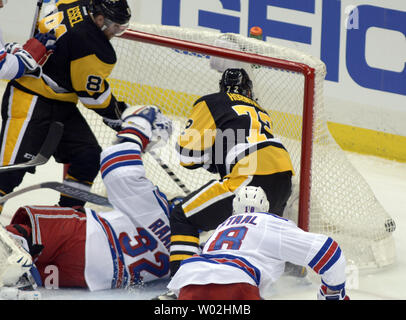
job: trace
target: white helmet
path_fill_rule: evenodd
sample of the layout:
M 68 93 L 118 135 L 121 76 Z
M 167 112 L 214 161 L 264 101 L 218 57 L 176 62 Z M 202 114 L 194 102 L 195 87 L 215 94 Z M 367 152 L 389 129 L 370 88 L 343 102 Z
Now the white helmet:
M 233 202 L 233 214 L 249 213 L 256 212 L 268 212 L 269 208 L 269 203 L 266 195 L 264 191 L 261 187 L 247 186 L 248 187 L 243 187 L 237 190 Z

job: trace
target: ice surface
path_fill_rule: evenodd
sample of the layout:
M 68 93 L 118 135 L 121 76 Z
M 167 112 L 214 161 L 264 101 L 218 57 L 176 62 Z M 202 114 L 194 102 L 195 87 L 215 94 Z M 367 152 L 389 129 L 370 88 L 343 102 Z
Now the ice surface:
M 406 164 L 379 158 L 351 153 L 346 153 L 348 157 L 368 182 L 378 199 L 396 222 L 397 228 L 394 234 L 397 253 L 397 262 L 388 268 L 365 274 L 352 275 L 352 280 L 348 285 L 347 292 L 352 299 L 383 300 L 406 299 L 406 292 L 403 287 L 406 283 Z M 148 300 L 166 290 L 166 281 L 160 281 L 141 288 L 133 288 L 129 290 L 109 290 L 93 292 L 83 289 L 40 289 L 44 300 L 130 300 Z M 266 299 L 283 300 L 294 300 L 298 299 L 311 300 L 316 299 L 316 293 L 319 285 L 317 276 L 305 280 L 283 276 L 275 285 Z M 3 224 L 8 222 L 15 210 L 21 205 L 34 204 L 52 205 L 57 203 L 59 195 L 54 191 L 45 189 L 27 193 L 10 200 L 6 205 L 0 220 Z M 32 185 L 44 181 L 62 181 L 62 166 L 50 160 L 48 164 L 38 167 L 35 175 L 27 174 L 21 187 Z

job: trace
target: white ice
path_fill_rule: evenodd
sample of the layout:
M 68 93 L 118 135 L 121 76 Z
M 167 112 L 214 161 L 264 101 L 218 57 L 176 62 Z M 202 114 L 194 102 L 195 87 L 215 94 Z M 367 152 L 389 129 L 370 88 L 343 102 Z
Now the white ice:
M 369 183 L 377 198 L 396 222 L 397 228 L 393 235 L 396 243 L 397 257 L 397 263 L 385 269 L 366 274 L 359 274 L 358 283 L 346 291 L 352 299 L 377 300 L 385 300 L 406 299 L 406 292 L 404 288 L 406 281 L 406 164 L 379 158 L 346 152 L 349 159 Z M 149 299 L 165 291 L 166 281 L 150 284 L 142 288 L 136 288 L 129 290 L 108 290 L 96 292 L 90 292 L 84 289 L 40 289 L 43 300 L 114 300 L 118 299 L 123 300 L 133 299 L 138 300 L 144 300 Z M 319 283 L 313 279 L 310 282 L 289 277 L 282 277 L 275 285 L 268 298 L 278 300 L 292 300 L 296 299 L 315 300 Z M 48 189 L 44 189 L 24 194 L 8 201 L 3 213 L 0 217 L 0 221 L 5 224 L 9 221 L 12 215 L 19 206 L 30 204 L 45 205 L 52 205 L 57 203 L 59 195 L 57 192 Z M 20 188 L 44 181 L 62 181 L 62 167 L 51 160 L 48 164 L 38 167 L 35 175 L 27 174 Z

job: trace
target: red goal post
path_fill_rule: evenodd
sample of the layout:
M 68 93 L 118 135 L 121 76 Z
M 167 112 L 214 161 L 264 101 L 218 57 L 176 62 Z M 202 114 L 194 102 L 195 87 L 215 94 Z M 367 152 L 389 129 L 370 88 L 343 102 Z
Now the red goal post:
M 300 181 L 300 188 L 298 224 L 302 229 L 308 231 L 309 227 L 310 178 L 312 139 L 313 114 L 315 71 L 314 69 L 304 64 L 270 57 L 262 56 L 256 54 L 238 51 L 230 49 L 214 47 L 214 46 L 167 37 L 155 35 L 133 30 L 127 30 L 122 38 L 135 41 L 140 41 L 156 45 L 165 46 L 170 48 L 183 50 L 240 61 L 247 63 L 291 71 L 303 74 L 305 83 L 304 88 L 303 115 L 304 113 L 302 132 L 302 145 Z
M 122 37 L 113 40 L 118 60 L 109 80 L 112 90 L 118 100 L 122 100 L 132 105 L 155 104 L 174 120 L 174 132 L 167 147 L 157 150 L 159 156 L 192 192 L 210 179 L 217 178 L 203 169 L 189 170 L 181 167 L 174 151 L 174 145 L 195 100 L 204 95 L 218 91 L 218 83 L 222 73 L 212 68 L 211 62 L 216 58 L 235 62 L 237 67 L 244 67 L 252 79 L 254 95 L 260 105 L 270 114 L 275 135 L 280 138 L 291 156 L 295 172 L 293 180 L 293 192 L 283 215 L 297 222 L 302 229 L 329 235 L 340 244 L 349 262 L 360 268 L 375 268 L 392 264 L 396 258 L 392 233 L 393 221 L 377 200 L 366 182 L 348 160 L 329 132 L 324 107 L 324 80 L 326 72 L 324 63 L 317 58 L 296 50 L 236 34 L 230 34 L 168 26 L 133 24 Z M 182 195 L 182 191 L 149 154 L 144 154 L 143 159 L 148 178 L 170 196 Z M 100 118 L 93 111 L 80 107 L 102 147 L 110 146 L 115 133 L 103 124 Z M 104 188 L 99 175 L 95 182 L 93 192 L 104 194 Z

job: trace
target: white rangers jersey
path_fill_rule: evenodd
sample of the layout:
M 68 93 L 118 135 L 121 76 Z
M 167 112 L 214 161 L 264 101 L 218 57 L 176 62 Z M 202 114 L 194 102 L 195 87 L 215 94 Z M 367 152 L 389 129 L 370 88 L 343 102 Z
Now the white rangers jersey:
M 112 146 L 103 151 L 101 158 L 101 174 L 108 193 L 108 197 L 115 210 L 108 212 L 97 213 L 86 208 L 87 218 L 86 257 L 85 278 L 90 290 L 95 290 L 126 287 L 129 283 L 146 282 L 169 276 L 169 248 L 170 244 L 169 211 L 168 203 L 165 196 L 146 178 L 141 156 L 140 148 L 136 143 L 127 142 Z
M 233 215 L 220 225 L 206 243 L 201 255 L 196 255 L 183 261 L 180 268 L 169 283 L 168 288 L 178 294 L 181 288 L 190 284 L 226 284 L 243 282 L 258 286 L 262 297 L 269 291 L 271 285 L 283 274 L 286 261 L 297 265 L 308 266 L 321 276 L 323 283 L 333 290 L 339 290 L 345 287 L 345 259 L 338 244 L 332 239 L 324 235 L 305 232 L 296 226 L 294 222 L 269 213 L 246 213 L 248 214 Z
M 6 52 L 4 47 L 4 43 L 2 38 L 1 29 L 0 32 L 0 79 L 10 80 L 18 78 L 22 76 L 25 70 L 24 64 L 15 56 Z

